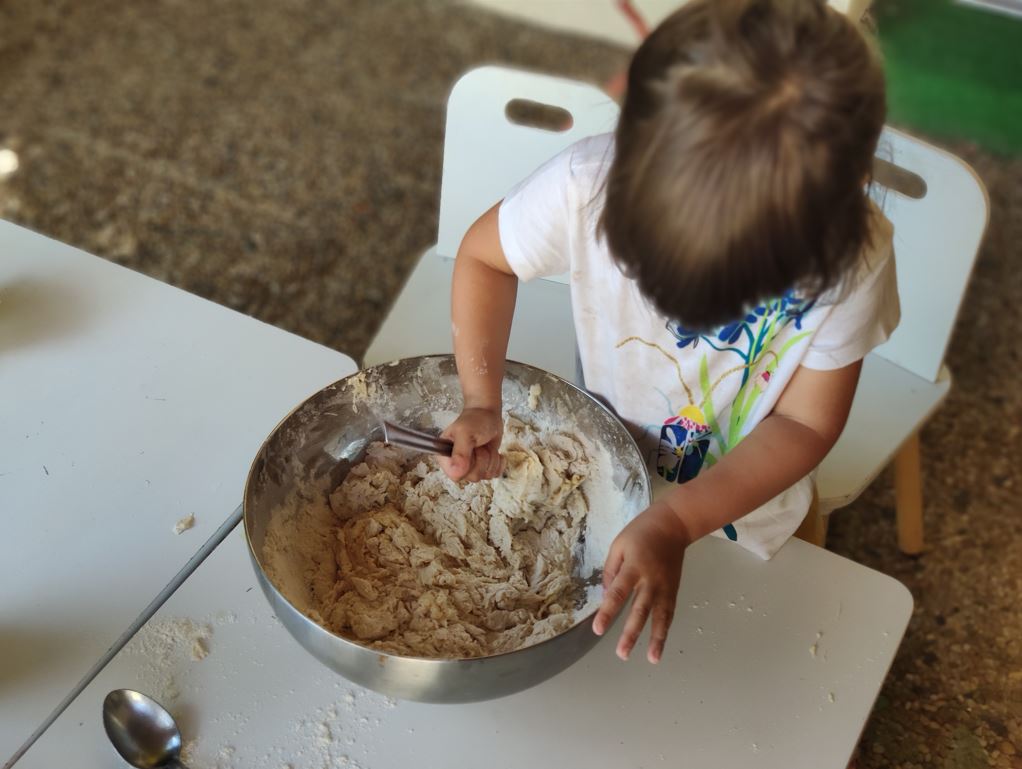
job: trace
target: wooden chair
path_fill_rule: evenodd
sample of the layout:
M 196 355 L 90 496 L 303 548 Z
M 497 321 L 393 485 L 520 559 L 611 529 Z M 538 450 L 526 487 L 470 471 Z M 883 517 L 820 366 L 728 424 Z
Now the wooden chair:
M 817 502 L 798 535 L 823 546 L 829 513 L 852 502 L 894 457 L 895 464 L 899 547 L 907 553 L 920 553 L 923 544 L 919 430 L 948 395 L 951 379 L 943 359 L 986 223 L 988 208 L 985 190 L 973 171 L 959 159 L 896 130 L 885 129 L 878 155 L 876 197 L 894 226 L 902 321 L 891 339 L 867 357 L 845 433 L 817 471 Z M 581 138 L 614 129 L 618 107 L 607 95 L 588 84 L 500 67 L 482 67 L 463 76 L 453 88 L 448 105 L 438 243 L 424 254 L 366 354 L 367 365 L 413 354 L 451 351 L 449 310 L 452 264 L 462 237 L 474 220 L 542 162 Z M 521 285 L 508 356 L 537 365 L 570 379 L 576 379 L 574 332 L 565 275 Z

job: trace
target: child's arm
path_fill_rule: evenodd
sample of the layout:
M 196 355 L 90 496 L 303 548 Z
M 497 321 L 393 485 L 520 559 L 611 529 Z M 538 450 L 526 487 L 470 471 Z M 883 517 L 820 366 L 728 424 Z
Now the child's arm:
M 441 465 L 451 478 L 474 481 L 494 477 L 502 472 L 502 461 L 498 451 L 502 435 L 501 392 L 506 354 L 515 303 L 518 282 L 503 253 L 498 232 L 498 206 L 493 206 L 473 224 L 460 245 L 455 265 L 452 289 L 452 329 L 457 366 L 464 399 L 464 409 L 458 418 L 443 434 L 454 441 L 454 452 L 450 460 L 441 460 Z
M 614 541 L 604 571 L 605 598 L 594 621 L 594 630 L 601 635 L 634 592 L 636 596 L 617 647 L 618 656 L 627 658 L 648 618 L 652 614 L 648 659 L 658 662 L 672 620 L 685 546 L 754 510 L 802 478 L 820 463 L 841 434 L 850 409 L 861 367 L 860 361 L 840 369 L 828 371 L 799 368 L 771 413 L 729 453 L 688 483 L 678 486 L 630 523 Z

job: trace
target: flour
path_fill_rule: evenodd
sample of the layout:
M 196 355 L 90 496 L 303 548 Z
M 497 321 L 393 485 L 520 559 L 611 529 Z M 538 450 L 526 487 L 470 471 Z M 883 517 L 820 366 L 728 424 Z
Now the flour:
M 272 695 L 290 699 L 292 718 L 281 722 L 269 745 L 252 738 L 253 722 L 260 712 L 260 702 L 251 702 L 226 712 L 204 712 L 204 721 L 196 724 L 187 714 L 210 697 L 210 680 L 225 680 L 217 672 L 213 639 L 215 629 L 227 625 L 254 625 L 266 622 L 269 616 L 261 612 L 240 619 L 234 612 L 219 612 L 197 619 L 178 617 L 150 621 L 128 645 L 125 652 L 145 659 L 145 664 L 138 666 L 139 678 L 131 686 L 152 696 L 171 710 L 185 731 L 181 759 L 187 766 L 204 766 L 213 769 L 318 769 L 338 767 L 345 769 L 367 769 L 384 717 L 398 706 L 398 701 L 337 682 L 327 694 L 328 702 L 319 707 L 310 707 L 305 693 L 292 690 Z M 200 641 L 211 654 L 208 662 L 193 661 L 192 646 Z M 260 662 L 248 668 L 248 675 L 262 667 Z M 193 672 L 195 664 L 204 666 L 198 676 Z M 209 737 L 210 732 L 219 736 L 214 740 Z
M 558 634 L 576 624 L 575 607 L 580 598 L 576 574 L 601 564 L 615 530 L 610 515 L 620 515 L 621 492 L 611 484 L 606 455 L 587 448 L 578 438 L 560 432 L 539 429 L 509 416 L 502 449 L 509 467 L 504 479 L 460 485 L 448 479 L 430 456 L 410 455 L 394 447 L 371 444 L 365 462 L 353 468 L 340 486 L 329 495 L 329 506 L 313 501 L 287 506 L 273 514 L 263 549 L 268 575 L 294 604 L 323 626 L 369 647 L 396 654 L 440 658 L 477 657 L 522 648 Z M 609 524 L 602 539 L 586 526 L 593 494 L 620 505 L 598 505 Z
M 126 653 L 143 657 L 147 661 L 140 667 L 141 683 L 145 690 L 164 704 L 177 700 L 180 695 L 178 673 L 184 664 L 201 661 L 207 657 L 210 651 L 213 630 L 211 624 L 195 621 L 188 618 L 171 618 L 150 621 L 135 636 L 125 648 Z
M 306 710 L 301 698 L 293 690 L 288 694 L 298 696 L 295 704 L 301 714 L 289 722 L 281 723 L 271 748 L 254 748 L 251 736 L 250 713 L 231 720 L 237 728 L 223 734 L 221 744 L 211 744 L 200 738 L 185 741 L 181 757 L 186 765 L 209 765 L 217 769 L 324 769 L 338 767 L 345 769 L 368 769 L 386 713 L 398 706 L 396 701 L 361 689 L 348 689 L 334 702 Z
M 216 763 L 216 769 L 232 769 L 236 765 L 234 761 L 236 750 L 231 744 L 220 748 L 217 754 Z

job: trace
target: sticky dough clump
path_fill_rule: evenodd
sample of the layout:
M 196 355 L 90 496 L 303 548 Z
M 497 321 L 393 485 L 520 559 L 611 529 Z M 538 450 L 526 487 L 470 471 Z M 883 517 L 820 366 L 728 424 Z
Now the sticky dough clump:
M 588 508 L 580 486 L 591 473 L 592 463 L 578 440 L 561 433 L 541 433 L 518 419 L 508 417 L 503 448 L 508 467 L 504 478 L 476 483 L 453 483 L 431 458 L 378 443 L 370 445 L 365 461 L 354 468 L 330 497 L 332 536 L 315 539 L 327 552 L 317 554 L 311 580 L 311 617 L 334 631 L 382 651 L 423 657 L 452 658 L 478 657 L 525 647 L 565 631 L 573 624 L 573 606 L 579 590 L 572 571 Z

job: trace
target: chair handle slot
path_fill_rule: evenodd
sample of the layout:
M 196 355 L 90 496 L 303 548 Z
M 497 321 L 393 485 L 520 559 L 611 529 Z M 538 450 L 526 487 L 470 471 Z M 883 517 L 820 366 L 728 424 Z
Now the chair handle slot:
M 921 176 L 881 158 L 874 156 L 873 169 L 873 176 L 875 183 L 913 199 L 923 199 L 927 193 L 927 184 Z
M 521 98 L 514 98 L 507 102 L 505 109 L 505 116 L 513 124 L 559 133 L 570 130 L 574 122 L 572 115 L 568 110 L 552 105 Z

